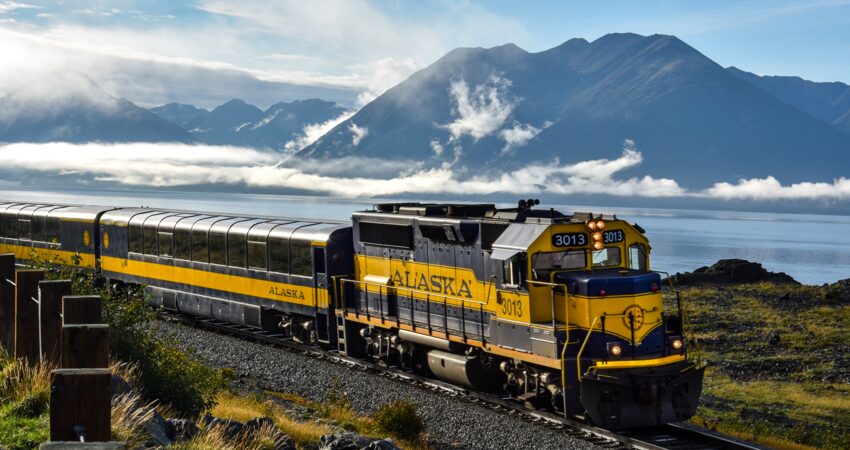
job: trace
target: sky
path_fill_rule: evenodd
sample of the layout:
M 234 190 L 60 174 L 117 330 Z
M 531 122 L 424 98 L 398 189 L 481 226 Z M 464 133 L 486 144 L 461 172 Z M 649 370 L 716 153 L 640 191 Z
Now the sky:
M 490 47 L 511 42 L 531 52 L 543 51 L 576 36 L 590 40 L 612 32 L 674 34 L 725 67 L 731 65 L 760 74 L 795 75 L 817 81 L 850 81 L 850 0 L 780 1 L 625 1 L 587 2 L 490 0 L 486 1 L 389 1 L 385 0 L 309 1 L 261 0 L 249 2 L 199 1 L 64 1 L 0 0 L 0 96 L 55 70 L 77 70 L 89 76 L 108 91 L 147 107 L 175 101 L 211 108 L 231 98 L 240 97 L 263 108 L 275 102 L 316 96 L 358 107 L 456 47 Z

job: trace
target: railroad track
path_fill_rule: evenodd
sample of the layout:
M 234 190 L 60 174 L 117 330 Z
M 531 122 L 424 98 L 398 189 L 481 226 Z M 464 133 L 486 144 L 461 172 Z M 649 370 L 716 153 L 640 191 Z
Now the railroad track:
M 163 319 L 284 348 L 304 355 L 372 373 L 458 398 L 496 410 L 517 415 L 526 421 L 558 430 L 568 435 L 612 450 L 629 449 L 664 450 L 696 449 L 701 450 L 762 450 L 760 447 L 696 427 L 673 424 L 649 428 L 614 432 L 544 411 L 526 409 L 522 403 L 501 396 L 479 392 L 442 381 L 364 360 L 343 356 L 335 352 L 295 342 L 281 334 L 211 319 L 204 319 L 168 311 L 160 311 L 159 316 Z

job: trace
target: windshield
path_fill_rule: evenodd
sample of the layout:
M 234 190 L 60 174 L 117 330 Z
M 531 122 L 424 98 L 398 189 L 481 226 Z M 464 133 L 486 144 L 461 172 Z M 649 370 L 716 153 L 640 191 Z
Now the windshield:
M 573 251 L 543 252 L 533 254 L 532 267 L 534 274 L 536 280 L 548 280 L 550 275 L 553 271 L 573 269 L 580 269 L 586 267 L 586 252 L 583 250 L 571 250 Z
M 606 247 L 598 251 L 593 252 L 593 268 L 602 267 L 620 266 L 621 258 L 619 247 Z

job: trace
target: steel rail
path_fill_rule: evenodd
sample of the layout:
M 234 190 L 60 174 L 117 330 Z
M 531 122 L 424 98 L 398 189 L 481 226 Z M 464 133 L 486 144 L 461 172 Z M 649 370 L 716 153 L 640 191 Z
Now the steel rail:
M 376 374 L 425 389 L 438 392 L 473 403 L 487 406 L 491 409 L 517 415 L 526 421 L 564 432 L 571 437 L 587 441 L 598 446 L 615 449 L 666 450 L 693 449 L 716 450 L 763 450 L 760 447 L 693 426 L 670 424 L 649 428 L 616 432 L 597 427 L 550 412 L 530 409 L 518 401 L 497 395 L 485 393 L 432 378 L 362 359 L 340 355 L 334 351 L 299 343 L 282 334 L 217 320 L 196 317 L 176 312 L 160 310 L 158 315 L 161 319 L 210 330 L 286 349 L 296 353 Z

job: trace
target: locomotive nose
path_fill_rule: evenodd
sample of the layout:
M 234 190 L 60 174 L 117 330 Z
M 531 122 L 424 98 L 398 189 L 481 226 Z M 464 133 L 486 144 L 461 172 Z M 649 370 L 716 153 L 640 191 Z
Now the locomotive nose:
M 616 269 L 598 270 L 591 272 L 561 272 L 556 275 L 556 283 L 567 284 L 570 294 L 591 297 L 626 295 L 636 295 L 657 292 L 661 283 L 660 274 L 653 272 L 623 271 Z

